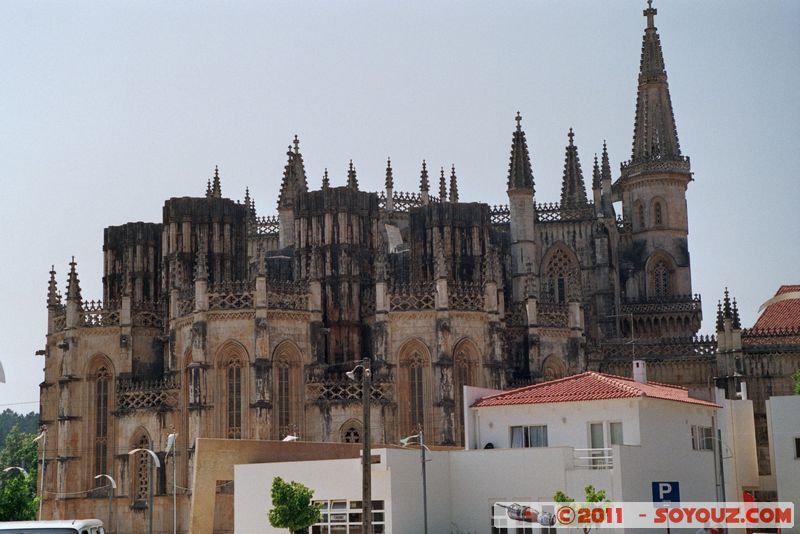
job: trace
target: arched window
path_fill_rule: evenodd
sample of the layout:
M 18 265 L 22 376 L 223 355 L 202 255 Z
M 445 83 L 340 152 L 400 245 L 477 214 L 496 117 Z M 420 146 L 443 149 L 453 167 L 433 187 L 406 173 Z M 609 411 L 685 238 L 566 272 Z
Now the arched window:
M 557 355 L 549 355 L 542 364 L 542 376 L 545 381 L 562 378 L 566 375 L 566 370 L 563 362 Z
M 281 360 L 276 363 L 277 385 L 276 398 L 277 422 L 279 430 L 279 438 L 282 438 L 290 434 L 291 414 L 291 406 L 290 367 L 287 361 Z
M 361 422 L 354 420 L 352 420 L 345 423 L 340 430 L 341 442 L 346 443 L 361 443 L 362 427 Z
M 242 435 L 242 361 L 238 358 L 233 358 L 228 361 L 226 368 L 227 378 L 227 432 L 226 434 L 228 439 L 241 439 Z
M 654 225 L 659 226 L 663 225 L 662 207 L 660 202 L 656 202 L 654 206 Z
M 464 394 L 463 390 L 464 386 L 470 386 L 479 385 L 476 369 L 479 359 L 479 353 L 477 348 L 472 341 L 468 339 L 464 339 L 457 344 L 454 350 L 453 383 L 453 398 L 455 407 L 454 436 L 457 444 L 464 444 Z
M 147 501 L 149 495 L 150 473 L 150 463 L 151 459 L 148 453 L 143 451 L 136 453 L 133 457 L 133 497 L 134 501 Z M 137 440 L 134 441 L 134 448 L 150 449 L 150 441 L 146 433 L 142 433 Z
M 646 223 L 644 207 L 643 205 L 639 204 L 638 207 L 638 215 L 639 227 L 640 229 L 644 229 L 646 227 Z
M 98 368 L 95 374 L 95 386 L 94 390 L 95 394 L 95 415 L 94 450 L 95 459 L 94 466 L 95 472 L 92 476 L 96 474 L 108 474 L 109 408 L 109 387 L 111 379 L 111 374 L 105 366 Z M 96 480 L 96 485 L 100 486 L 106 484 L 101 480 Z
M 570 292 L 578 283 L 577 279 L 578 273 L 577 265 L 569 253 L 561 248 L 557 248 L 550 257 L 545 270 L 544 290 L 543 300 L 549 302 L 562 303 L 566 303 L 569 297 Z
M 670 285 L 670 268 L 664 260 L 659 260 L 655 265 L 652 272 L 653 282 L 653 292 L 655 296 L 663 297 L 669 295 L 671 290 Z
M 302 365 L 302 356 L 296 345 L 289 341 L 284 341 L 278 345 L 273 354 L 272 381 L 273 400 L 272 405 L 272 434 L 277 439 L 282 439 L 288 435 L 298 435 L 302 430 L 303 421 L 302 392 L 303 385 L 301 373 Z
M 424 368 L 424 360 L 418 352 L 414 352 L 409 359 L 408 368 L 408 372 L 409 378 L 408 383 L 409 387 L 408 396 L 410 404 L 410 411 L 409 409 L 411 429 L 416 430 L 424 427 L 424 378 L 423 374 Z

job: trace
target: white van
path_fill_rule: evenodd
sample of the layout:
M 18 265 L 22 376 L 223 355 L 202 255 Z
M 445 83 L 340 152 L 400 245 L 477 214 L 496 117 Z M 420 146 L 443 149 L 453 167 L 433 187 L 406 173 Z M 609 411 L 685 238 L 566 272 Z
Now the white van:
M 106 534 L 102 521 L 95 519 L 88 519 L 84 520 L 63 520 L 39 521 L 0 522 L 0 534 Z

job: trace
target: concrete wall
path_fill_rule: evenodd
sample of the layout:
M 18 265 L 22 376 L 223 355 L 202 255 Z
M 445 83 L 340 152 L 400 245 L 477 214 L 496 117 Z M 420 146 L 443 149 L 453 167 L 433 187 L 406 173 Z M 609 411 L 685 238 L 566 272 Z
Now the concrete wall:
M 678 481 L 680 485 L 681 501 L 707 502 L 716 500 L 716 484 L 713 450 L 692 450 L 691 425 L 711 427 L 715 408 L 662 400 L 642 398 L 640 407 L 641 447 L 620 447 L 620 457 L 623 497 L 625 501 L 652 501 L 652 481 Z
M 473 412 L 475 420 L 476 434 L 471 438 L 479 449 L 491 443 L 497 448 L 510 448 L 510 427 L 521 425 L 547 425 L 549 447 L 563 447 L 586 448 L 590 447 L 589 434 L 589 422 L 623 422 L 623 444 L 638 445 L 641 440 L 640 436 L 638 399 L 613 399 L 601 401 L 571 402 L 474 408 Z M 604 427 L 604 439 L 606 447 L 610 447 L 607 424 Z
M 770 456 L 772 463 L 772 471 L 775 475 L 778 497 L 778 501 L 800 503 L 800 458 L 796 458 L 794 445 L 795 439 L 800 438 L 800 395 L 772 397 L 766 401 L 770 450 Z
M 717 403 L 724 407 L 719 412 L 718 424 L 721 435 L 721 450 L 725 482 L 725 497 L 727 501 L 741 501 L 743 497 L 743 491 L 759 489 L 759 482 L 754 413 L 752 400 L 741 400 L 725 399 L 723 390 L 717 389 Z

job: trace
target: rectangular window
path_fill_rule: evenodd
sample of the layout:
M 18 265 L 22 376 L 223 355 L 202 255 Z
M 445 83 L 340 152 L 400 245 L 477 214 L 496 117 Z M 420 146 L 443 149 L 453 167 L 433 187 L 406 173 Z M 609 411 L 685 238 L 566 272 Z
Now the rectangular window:
M 362 516 L 361 501 L 334 500 L 336 501 L 312 501 L 315 505 L 320 507 L 322 514 L 321 521 L 311 527 L 311 534 L 361 534 Z M 381 534 L 385 533 L 384 501 L 372 501 L 372 522 L 374 534 Z
M 523 448 L 544 447 L 548 446 L 547 425 L 532 425 L 530 426 L 520 426 L 510 427 L 511 435 L 511 448 Z
M 610 441 L 611 445 L 623 445 L 623 427 L 621 422 L 609 422 L 609 433 Z
M 800 459 L 800 437 L 796 437 L 795 439 L 794 437 L 795 451 L 795 457 L 796 459 Z
M 692 433 L 692 448 L 695 450 L 713 450 L 713 439 L 712 428 L 697 425 L 693 425 L 691 429 Z

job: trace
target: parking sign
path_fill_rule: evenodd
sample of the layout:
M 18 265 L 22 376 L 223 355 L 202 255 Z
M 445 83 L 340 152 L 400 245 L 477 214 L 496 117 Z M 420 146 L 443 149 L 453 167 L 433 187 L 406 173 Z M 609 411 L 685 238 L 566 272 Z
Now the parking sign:
M 652 502 L 655 504 L 676 504 L 680 503 L 679 483 L 676 481 L 654 481 L 652 484 Z

